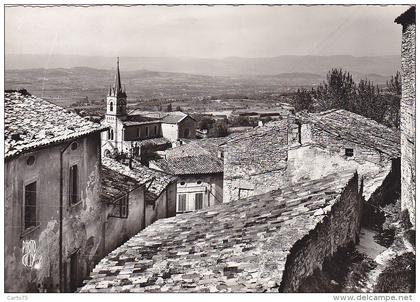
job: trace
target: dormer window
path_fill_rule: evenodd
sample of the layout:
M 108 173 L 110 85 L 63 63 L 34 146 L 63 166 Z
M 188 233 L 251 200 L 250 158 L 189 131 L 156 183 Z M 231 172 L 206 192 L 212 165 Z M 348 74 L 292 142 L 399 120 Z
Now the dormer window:
M 111 113 L 113 110 L 113 102 L 110 102 L 110 108 L 109 106 Z
M 354 149 L 350 148 L 345 148 L 345 156 L 348 157 L 353 157 L 354 155 Z

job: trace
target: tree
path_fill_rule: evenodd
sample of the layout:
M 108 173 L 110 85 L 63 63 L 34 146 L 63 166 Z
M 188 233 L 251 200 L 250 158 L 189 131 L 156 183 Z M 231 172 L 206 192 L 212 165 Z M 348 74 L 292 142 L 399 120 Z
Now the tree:
M 140 153 L 140 160 L 141 164 L 148 166 L 150 161 L 152 160 L 156 160 L 161 158 L 157 153 L 153 144 L 149 143 L 148 143 L 141 146 Z
M 303 88 L 304 89 L 298 89 L 293 99 L 293 104 L 296 111 L 300 111 L 305 110 L 312 111 L 313 107 L 313 98 L 311 92 Z
M 179 105 L 176 107 L 176 111 L 182 111 L 182 109 Z
M 228 135 L 228 130 L 227 126 L 225 122 L 216 122 L 215 129 L 215 133 L 217 137 L 224 137 Z
M 202 117 L 198 123 L 198 127 L 201 131 L 202 130 L 204 129 L 209 130 L 214 122 L 214 120 L 208 117 L 204 116 L 205 117 Z
M 166 112 L 172 112 L 173 111 L 172 106 L 172 104 L 170 103 L 167 105 Z
M 352 77 L 351 74 L 340 69 L 333 68 L 327 75 L 327 81 L 325 82 L 317 88 L 316 93 L 317 97 L 320 101 L 320 110 L 326 110 L 336 108 L 351 110 L 351 105 L 352 97 L 354 96 L 355 84 Z
M 401 74 L 397 71 L 395 75 L 396 76 L 392 76 L 389 82 L 386 82 L 386 88 L 384 94 L 386 98 L 388 110 L 386 118 L 387 123 L 392 127 L 399 128 L 400 126 L 400 105 L 402 93 L 402 85 Z

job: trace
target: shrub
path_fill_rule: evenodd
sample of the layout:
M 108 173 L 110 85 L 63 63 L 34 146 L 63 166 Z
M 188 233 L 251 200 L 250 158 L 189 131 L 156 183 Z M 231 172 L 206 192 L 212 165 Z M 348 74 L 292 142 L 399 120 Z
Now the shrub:
M 412 253 L 405 253 L 405 254 L 398 256 L 392 260 L 387 268 L 379 275 L 377 283 L 374 288 L 374 292 L 383 293 L 404 293 L 415 292 L 415 255 Z

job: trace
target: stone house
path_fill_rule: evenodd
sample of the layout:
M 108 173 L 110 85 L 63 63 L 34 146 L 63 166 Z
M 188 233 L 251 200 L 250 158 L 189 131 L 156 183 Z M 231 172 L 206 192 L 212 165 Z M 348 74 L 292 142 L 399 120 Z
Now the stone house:
M 243 133 L 237 134 L 228 140 L 224 145 L 224 163 L 223 186 L 223 201 L 228 202 L 255 195 L 267 192 L 279 187 L 284 181 L 284 174 L 287 166 L 288 130 L 288 120 L 281 120 L 268 123 L 264 126 L 259 126 Z
M 196 121 L 192 117 L 185 113 L 181 112 L 173 112 L 168 114 L 162 118 L 161 122 L 162 128 L 162 133 L 163 137 L 167 138 L 172 142 L 177 141 L 180 139 L 191 139 L 196 137 L 196 131 L 197 125 Z
M 6 173 L 5 192 L 5 242 L 5 291 L 10 292 L 74 292 L 94 266 L 103 256 L 158 219 L 176 215 L 176 178 L 147 168 L 134 161 L 131 168 L 108 158 L 101 159 L 101 132 L 107 131 L 106 127 L 91 122 L 77 115 L 39 98 L 19 93 L 5 93 L 5 169 Z
M 237 135 L 225 143 L 224 172 L 224 201 L 226 202 L 270 191 L 288 183 L 289 185 L 306 180 L 319 179 L 336 171 L 352 169 L 357 171 L 368 183 L 378 181 L 378 176 L 388 173 L 394 168 L 399 169 L 400 145 L 400 135 L 398 131 L 389 128 L 365 117 L 343 110 L 332 110 L 320 113 L 301 113 L 294 117 L 257 127 L 241 135 Z M 367 199 L 371 193 L 369 185 L 365 186 Z
M 279 292 L 298 292 L 302 281 L 322 265 L 325 259 L 335 253 L 339 247 L 344 247 L 357 241 L 361 221 L 362 203 L 360 182 L 356 173 L 345 171 L 341 171 L 318 180 L 302 182 L 293 187 L 287 187 L 199 211 L 161 220 L 139 233 L 99 262 L 79 292 L 105 293 L 110 292 Z
M 166 151 L 166 158 L 152 161 L 149 164 L 150 168 L 162 171 L 169 174 L 177 176 L 178 180 L 177 187 L 177 204 L 176 209 L 177 213 L 189 212 L 210 207 L 223 202 L 223 161 L 210 151 L 199 146 L 194 142 L 192 142 Z
M 83 279 L 103 255 L 103 245 L 102 234 L 104 219 L 103 215 L 104 211 L 100 199 L 100 176 L 101 148 L 100 133 L 107 128 L 88 121 L 77 115 L 39 98 L 15 92 L 5 94 L 5 199 L 4 204 L 5 226 L 5 245 L 4 249 L 5 279 L 5 292 L 29 292 L 48 291 L 63 292 L 74 291 Z
M 415 6 L 413 6 L 397 18 L 395 22 L 402 25 L 402 37 L 401 58 L 402 80 L 401 119 L 400 127 L 401 131 L 401 169 L 402 173 L 401 186 L 401 200 L 402 210 L 407 209 L 414 227 L 415 225 L 416 177 L 415 166 L 415 124 L 416 118 L 415 107 L 416 59 L 416 17 Z
M 194 119 L 182 112 L 175 112 L 167 113 L 161 116 L 147 116 L 133 112 L 127 114 L 127 95 L 125 90 L 122 86 L 118 59 L 114 85 L 109 90 L 107 98 L 107 106 L 105 116 L 101 123 L 109 128 L 108 132 L 102 134 L 102 155 L 107 156 L 116 151 L 136 156 L 140 155 L 140 148 L 146 144 L 151 144 L 155 150 L 163 150 L 170 147 L 171 143 L 181 138 L 195 138 L 196 123 Z
M 126 223 L 131 231 L 125 232 L 122 228 L 120 235 L 127 239 L 142 229 L 159 219 L 174 216 L 176 212 L 177 178 L 173 176 L 157 171 L 148 168 L 135 161 L 131 162 L 131 167 L 109 158 L 103 158 L 103 168 L 114 173 L 109 173 L 108 179 L 103 182 L 103 200 L 110 202 L 116 206 L 109 213 L 107 217 L 117 217 L 121 207 L 121 203 L 116 202 L 122 200 L 125 204 L 125 209 L 124 213 L 126 217 L 121 217 L 128 219 Z M 114 226 L 110 226 L 111 231 L 118 233 Z M 113 197 L 110 200 L 108 194 Z M 111 212 L 117 212 L 117 214 L 112 214 Z M 123 183 L 124 179 L 127 182 Z

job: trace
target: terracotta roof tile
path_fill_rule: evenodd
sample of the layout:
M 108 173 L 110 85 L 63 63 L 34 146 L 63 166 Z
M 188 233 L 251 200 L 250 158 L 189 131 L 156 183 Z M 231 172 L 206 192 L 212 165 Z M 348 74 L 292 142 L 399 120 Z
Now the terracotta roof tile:
M 400 132 L 385 126 L 363 116 L 344 110 L 331 110 L 317 114 L 313 113 L 300 115 L 300 118 L 305 121 L 311 123 L 320 130 L 327 132 L 339 138 L 377 150 L 394 158 L 400 157 Z
M 107 203 L 113 203 L 119 198 L 125 195 L 130 191 L 134 189 L 140 185 L 138 181 L 133 178 L 126 175 L 118 172 L 103 165 L 101 165 L 100 174 L 101 172 L 101 186 L 100 201 Z
M 26 151 L 76 138 L 106 129 L 106 127 L 83 118 L 76 114 L 35 96 L 26 95 L 16 92 L 11 93 L 5 93 L 4 103 L 5 119 L 4 130 L 5 128 L 5 159 L 18 155 Z
M 99 262 L 80 291 L 85 292 L 199 292 L 203 291 L 218 292 L 261 292 L 269 290 L 276 290 L 281 281 L 288 253 L 295 243 L 322 221 L 333 205 L 340 200 L 340 194 L 354 174 L 344 172 L 327 176 L 323 179 L 304 183 L 292 187 L 272 191 L 268 193 L 194 212 L 159 220 L 140 232 Z
M 120 163 L 110 158 L 104 157 L 102 160 L 104 166 L 115 171 L 119 173 L 127 176 L 134 179 L 141 184 L 145 184 L 146 188 L 145 195 L 146 193 L 146 201 L 149 202 L 155 201 L 158 196 L 163 192 L 170 183 L 174 182 L 178 179 L 171 175 L 165 174 L 165 173 L 153 170 L 133 160 L 132 169 L 131 169 L 126 165 Z
M 204 155 L 189 156 L 161 159 L 153 161 L 154 164 L 159 167 L 164 171 L 170 174 L 177 175 L 206 174 L 217 173 L 223 173 L 223 161 L 220 159 L 211 155 L 206 155 L 202 154 Z

